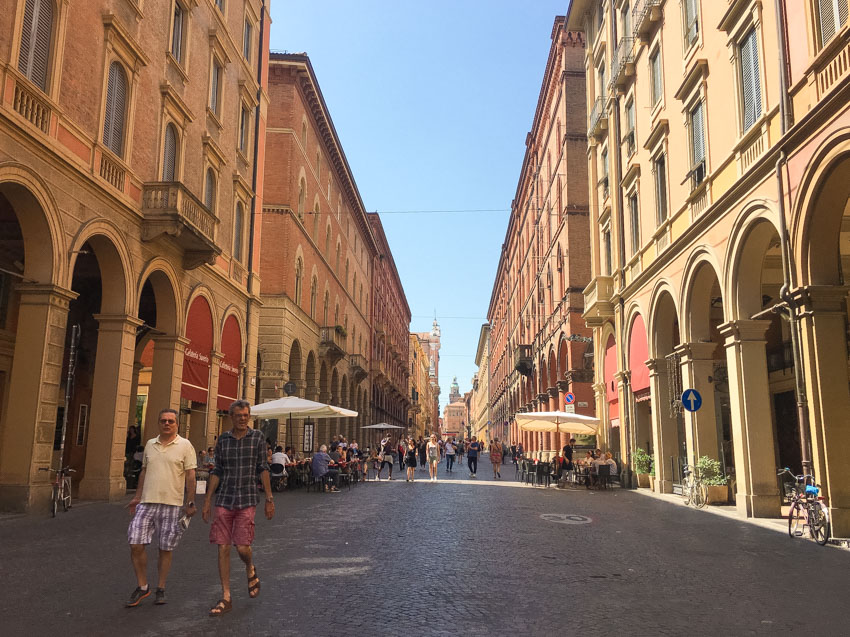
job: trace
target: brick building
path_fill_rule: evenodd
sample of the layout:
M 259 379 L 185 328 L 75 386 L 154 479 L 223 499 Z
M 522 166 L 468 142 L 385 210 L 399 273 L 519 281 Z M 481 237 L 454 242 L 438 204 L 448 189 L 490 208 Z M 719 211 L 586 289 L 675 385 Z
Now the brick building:
M 254 374 L 258 296 L 255 253 L 261 236 L 252 219 L 262 200 L 262 182 L 254 168 L 263 163 L 268 16 L 264 1 L 186 3 L 172 0 L 64 2 L 56 0 L 28 0 L 6 4 L 0 15 L 0 420 L 0 509 L 40 509 L 50 496 L 50 476 L 38 468 L 69 463 L 81 498 L 115 499 L 124 496 L 125 443 L 129 424 L 142 426 L 142 440 L 157 434 L 157 412 L 164 407 L 180 408 L 180 430 L 198 448 L 207 446 L 220 429 L 219 411 L 247 391 Z M 76 363 L 70 389 L 69 356 L 73 349 Z M 65 416 L 64 458 L 58 458 Z
M 563 409 L 565 392 L 577 395 L 578 413 L 593 415 L 592 360 L 588 343 L 590 332 L 583 323 L 583 290 L 590 278 L 590 240 L 588 216 L 586 113 L 584 68 L 585 48 L 583 33 L 565 29 L 565 17 L 556 17 L 551 34 L 552 43 L 514 199 L 488 311 L 490 326 L 490 391 L 491 419 L 503 427 L 509 425 L 511 442 L 522 441 L 527 451 L 553 450 L 565 444 L 567 434 L 530 435 L 519 431 L 511 422 L 516 412 Z
M 316 422 L 295 420 L 291 432 L 286 421 L 264 423 L 269 435 L 308 453 L 337 433 L 355 439 L 369 419 L 369 362 L 372 357 L 371 305 L 373 264 L 378 254 L 389 254 L 384 243 L 379 253 L 362 201 L 311 64 L 307 55 L 272 53 L 269 64 L 269 88 L 270 102 L 262 230 L 264 234 L 260 262 L 263 285 L 259 351 L 259 381 L 256 398 L 261 402 L 282 396 L 284 383 L 295 383 L 295 395 L 359 411 L 358 418 L 323 419 Z

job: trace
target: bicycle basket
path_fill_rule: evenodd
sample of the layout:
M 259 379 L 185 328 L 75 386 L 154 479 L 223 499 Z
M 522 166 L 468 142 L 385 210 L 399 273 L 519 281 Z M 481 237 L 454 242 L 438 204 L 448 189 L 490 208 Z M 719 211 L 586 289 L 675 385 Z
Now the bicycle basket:
M 782 482 L 785 498 L 788 500 L 792 499 L 797 493 L 797 489 L 795 484 L 791 482 Z
M 819 495 L 819 491 L 820 491 L 819 487 L 811 485 L 807 485 L 805 491 L 806 495 L 815 496 Z

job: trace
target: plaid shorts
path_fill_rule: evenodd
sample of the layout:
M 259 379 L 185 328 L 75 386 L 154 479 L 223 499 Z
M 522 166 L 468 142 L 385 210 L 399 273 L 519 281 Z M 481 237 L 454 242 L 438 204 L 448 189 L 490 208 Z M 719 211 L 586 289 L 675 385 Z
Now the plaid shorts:
M 183 531 L 179 523 L 182 507 L 178 506 L 154 503 L 144 503 L 137 505 L 135 514 L 128 528 L 128 544 L 145 545 L 150 544 L 154 531 L 158 531 L 159 539 L 159 549 L 165 551 L 174 551 L 182 535 Z

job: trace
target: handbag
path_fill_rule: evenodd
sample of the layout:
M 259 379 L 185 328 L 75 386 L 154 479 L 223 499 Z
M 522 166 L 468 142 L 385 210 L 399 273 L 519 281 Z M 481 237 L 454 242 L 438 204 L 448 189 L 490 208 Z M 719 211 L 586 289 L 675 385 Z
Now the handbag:
M 206 494 L 207 481 L 203 480 L 197 480 L 196 483 L 196 487 L 195 494 Z

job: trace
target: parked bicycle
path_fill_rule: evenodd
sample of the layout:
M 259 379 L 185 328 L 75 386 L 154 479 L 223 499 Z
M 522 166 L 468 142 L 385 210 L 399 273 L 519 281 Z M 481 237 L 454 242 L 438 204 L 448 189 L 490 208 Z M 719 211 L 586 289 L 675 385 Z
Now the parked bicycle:
M 788 517 L 789 537 L 802 537 L 807 527 L 811 538 L 821 545 L 825 545 L 829 541 L 831 528 L 828 510 L 824 501 L 824 497 L 820 495 L 820 487 L 815 484 L 813 475 L 794 475 L 788 467 L 777 473 L 781 476 L 787 475 L 793 477 L 793 483 L 788 483 L 787 494 L 790 498 L 790 507 Z
M 72 507 L 71 482 L 70 473 L 76 472 L 68 466 L 57 470 L 47 467 L 41 467 L 39 471 L 49 471 L 56 474 L 52 487 L 52 495 L 50 504 L 52 516 L 55 517 L 60 505 L 65 512 Z
M 708 495 L 708 490 L 706 485 L 702 481 L 693 465 L 685 465 L 683 468 L 682 493 L 684 501 L 686 505 L 692 505 L 698 508 L 702 508 L 707 505 Z

